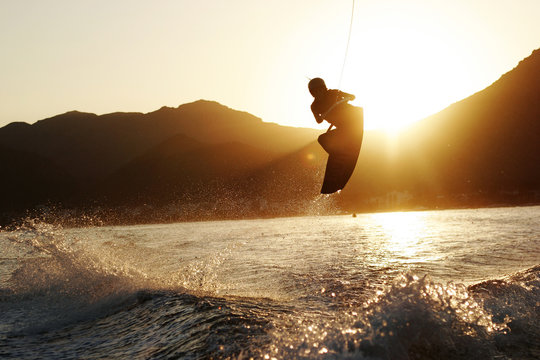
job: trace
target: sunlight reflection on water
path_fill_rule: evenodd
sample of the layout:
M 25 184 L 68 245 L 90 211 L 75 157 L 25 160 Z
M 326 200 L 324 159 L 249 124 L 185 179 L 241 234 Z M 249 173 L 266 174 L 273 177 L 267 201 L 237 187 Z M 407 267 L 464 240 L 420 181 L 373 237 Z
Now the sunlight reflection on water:
M 394 213 L 382 213 L 369 215 L 373 222 L 382 229 L 381 240 L 387 250 L 395 261 L 405 263 L 421 261 L 434 261 L 441 257 L 434 252 L 432 246 L 434 234 L 426 219 L 429 213 L 423 212 L 396 212 Z

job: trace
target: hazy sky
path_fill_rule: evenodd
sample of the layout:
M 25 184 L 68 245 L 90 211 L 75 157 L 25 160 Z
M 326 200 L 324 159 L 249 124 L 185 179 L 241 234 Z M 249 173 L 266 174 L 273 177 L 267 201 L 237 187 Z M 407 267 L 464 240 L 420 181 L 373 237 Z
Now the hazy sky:
M 394 128 L 429 115 L 486 87 L 540 46 L 540 0 L 356 0 L 350 46 L 341 84 L 339 80 L 344 60 L 353 0 L 155 0 L 0 0 L 0 126 L 15 121 L 32 122 L 71 110 L 85 111 L 100 114 L 118 111 L 151 112 L 163 106 L 175 106 L 200 99 L 214 100 L 232 108 L 249 112 L 269 122 L 306 127 L 317 127 L 309 109 L 312 99 L 307 90 L 308 77 L 322 76 L 331 88 L 340 88 L 357 96 L 356 105 L 364 106 L 367 128 Z

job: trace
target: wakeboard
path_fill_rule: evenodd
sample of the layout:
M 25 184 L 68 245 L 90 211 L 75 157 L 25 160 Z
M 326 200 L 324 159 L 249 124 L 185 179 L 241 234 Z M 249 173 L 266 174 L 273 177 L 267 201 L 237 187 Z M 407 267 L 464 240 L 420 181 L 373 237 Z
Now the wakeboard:
M 350 144 L 347 151 L 337 151 L 330 153 L 328 159 L 326 167 L 325 174 L 321 190 L 321 194 L 331 194 L 343 189 L 352 175 L 356 165 L 360 150 L 361 144 L 361 140 L 355 144 Z
M 331 194 L 343 189 L 352 175 L 354 171 L 362 144 L 363 136 L 363 109 L 348 105 L 347 110 L 342 116 L 349 125 L 334 130 L 330 130 L 320 136 L 318 141 L 321 145 L 329 154 L 326 167 L 325 174 L 321 190 L 321 194 Z

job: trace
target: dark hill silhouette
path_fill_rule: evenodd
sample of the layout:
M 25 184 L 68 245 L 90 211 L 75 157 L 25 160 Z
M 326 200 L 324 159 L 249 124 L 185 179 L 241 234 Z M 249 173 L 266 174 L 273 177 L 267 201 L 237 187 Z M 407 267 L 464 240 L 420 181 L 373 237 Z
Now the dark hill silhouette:
M 0 161 L 2 172 L 0 179 L 0 224 L 8 222 L 12 215 L 30 208 L 39 203 L 46 203 L 51 200 L 67 200 L 72 196 L 75 189 L 73 185 L 73 179 L 64 171 L 53 162 L 34 154 L 14 150 L 0 146 Z
M 537 165 L 540 152 L 540 50 L 536 50 L 513 70 L 504 75 L 489 87 L 431 117 L 416 125 L 407 135 L 411 136 L 414 131 L 427 133 L 416 146 L 421 147 L 423 152 L 431 153 L 434 165 L 433 171 L 439 174 L 439 179 L 449 188 L 461 188 L 466 185 L 474 190 L 526 189 L 540 184 L 540 169 Z
M 98 116 L 93 114 L 74 111 L 43 120 L 31 125 L 16 123 L 0 129 L 0 145 L 16 150 L 38 154 L 45 158 L 52 159 L 69 173 L 78 178 L 93 180 L 110 174 L 124 164 L 174 135 L 181 134 L 206 143 L 237 142 L 266 149 L 278 153 L 286 153 L 297 149 L 313 139 L 319 133 L 315 130 L 280 126 L 272 123 L 265 123 L 260 119 L 245 112 L 236 111 L 214 102 L 200 100 L 196 102 L 173 108 L 164 107 L 148 114 L 134 113 L 115 113 Z
M 180 208 L 188 218 L 195 218 L 197 209 L 184 205 L 203 203 L 205 215 L 235 216 L 223 202 L 242 204 L 238 213 L 246 214 L 245 208 L 257 215 L 262 209 L 271 215 L 290 214 L 287 209 L 298 208 L 318 197 L 327 155 L 315 141 L 321 131 L 287 127 L 266 123 L 248 113 L 232 110 L 215 102 L 198 101 L 175 108 L 165 107 L 151 113 L 116 113 L 99 116 L 87 113 L 71 112 L 32 124 L 12 123 L 0 129 L 0 158 L 3 168 L 10 169 L 1 186 L 9 201 L 1 204 L 0 211 L 10 211 L 19 205 L 29 207 L 50 200 L 82 208 L 97 205 L 104 207 L 139 207 L 145 204 L 153 208 L 174 204 L 172 214 Z M 537 158 L 540 154 L 540 50 L 536 50 L 516 67 L 485 89 L 413 125 L 396 138 L 372 131 L 365 134 L 363 146 L 355 173 L 343 191 L 334 197 L 343 208 L 360 211 L 401 206 L 472 206 L 499 203 L 513 204 L 540 201 L 540 169 Z M 153 211 L 153 218 L 140 217 L 137 221 L 158 221 L 159 211 Z
M 180 198 L 188 197 L 192 200 L 205 201 L 214 199 L 233 189 L 238 179 L 243 177 L 250 171 L 268 164 L 276 155 L 270 152 L 237 142 L 230 142 L 218 144 L 206 144 L 182 135 L 176 135 L 151 149 L 144 154 L 131 161 L 102 182 L 98 190 L 98 197 L 103 195 L 116 204 L 128 203 L 133 205 L 142 201 L 153 204 L 164 204 L 172 199 L 176 200 Z

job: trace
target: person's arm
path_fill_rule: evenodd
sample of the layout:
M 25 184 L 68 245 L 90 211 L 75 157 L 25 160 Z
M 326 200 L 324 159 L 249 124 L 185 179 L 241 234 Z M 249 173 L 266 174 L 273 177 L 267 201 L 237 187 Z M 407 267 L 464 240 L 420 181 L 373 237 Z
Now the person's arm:
M 340 96 L 348 101 L 352 101 L 355 100 L 355 95 L 351 94 L 341 91 L 339 91 L 339 94 Z
M 316 122 L 320 124 L 324 119 L 323 119 L 322 115 L 315 110 L 313 105 L 312 104 L 311 109 L 313 114 L 315 118 Z

